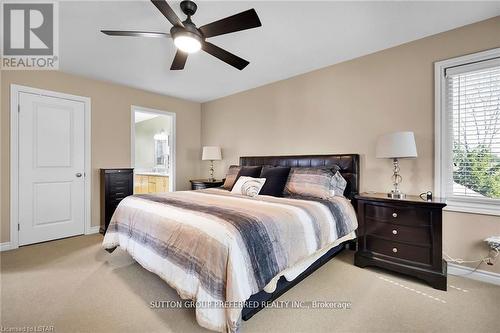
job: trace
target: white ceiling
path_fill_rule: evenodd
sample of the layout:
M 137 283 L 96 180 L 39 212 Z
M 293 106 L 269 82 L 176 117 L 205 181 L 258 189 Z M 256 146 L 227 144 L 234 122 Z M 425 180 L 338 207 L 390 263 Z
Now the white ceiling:
M 198 1 L 198 11 L 192 20 L 199 26 L 254 7 L 262 21 L 263 27 L 211 38 L 211 42 L 250 61 L 249 65 L 242 72 L 203 52 L 189 56 L 184 71 L 169 71 L 175 51 L 172 40 L 168 39 L 121 37 L 110 37 L 99 33 L 100 29 L 146 30 L 168 32 L 171 25 L 149 1 L 102 1 L 96 2 L 72 1 L 60 3 L 60 70 L 67 72 L 126 85 L 146 90 L 199 102 L 204 102 L 354 58 L 397 45 L 495 16 L 500 15 L 500 2 L 417 2 L 405 1 L 367 2 L 255 1 L 251 2 L 239 1 Z M 178 1 L 168 1 L 182 19 Z

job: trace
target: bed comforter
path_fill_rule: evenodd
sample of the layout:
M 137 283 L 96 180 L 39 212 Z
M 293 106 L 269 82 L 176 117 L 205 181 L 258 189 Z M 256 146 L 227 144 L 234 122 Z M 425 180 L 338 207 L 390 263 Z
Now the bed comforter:
M 263 290 L 266 285 L 283 271 L 330 245 L 336 240 L 354 231 L 357 227 L 356 215 L 349 200 L 338 196 L 325 200 L 306 198 L 280 198 L 268 196 L 249 197 L 236 195 L 221 189 L 208 189 L 199 191 L 176 192 L 157 195 L 136 195 L 125 198 L 116 209 L 104 238 L 103 247 L 109 249 L 118 246 L 125 250 L 142 266 L 158 275 L 174 288 L 183 299 L 190 299 L 213 306 L 196 307 L 196 317 L 199 324 L 208 329 L 224 332 L 238 332 L 241 322 L 241 311 L 243 304 L 251 295 Z

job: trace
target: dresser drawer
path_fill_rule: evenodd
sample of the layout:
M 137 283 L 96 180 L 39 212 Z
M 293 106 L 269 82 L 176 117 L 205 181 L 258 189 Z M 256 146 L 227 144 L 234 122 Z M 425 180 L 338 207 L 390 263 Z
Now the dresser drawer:
M 109 191 L 110 194 L 118 194 L 122 193 L 122 194 L 131 192 L 129 191 L 130 187 L 128 182 L 127 181 L 124 185 L 120 185 L 110 186 Z
M 132 193 L 128 193 L 128 190 L 127 192 L 123 191 L 124 192 L 110 193 L 109 196 L 109 200 L 121 200 L 128 196 L 132 195 Z
M 404 242 L 417 243 L 421 244 L 430 245 L 431 243 L 431 231 L 429 227 L 421 227 L 409 226 L 397 224 L 376 222 L 371 221 L 366 224 L 366 235 L 372 235 L 377 236 L 396 241 Z
M 117 198 L 111 199 L 110 201 L 110 205 L 116 208 L 118 205 L 125 197 L 119 197 Z
M 425 209 L 418 209 L 395 205 L 393 206 L 384 206 L 366 203 L 365 206 L 365 218 L 369 224 L 371 221 L 413 226 L 429 226 L 430 216 L 430 212 Z
M 109 175 L 109 180 L 107 192 L 110 199 L 114 199 L 119 198 L 121 199 L 132 194 L 133 188 L 133 173 L 114 173 Z
M 109 182 L 114 186 L 127 185 L 131 179 L 132 175 L 131 173 L 114 173 L 109 175 Z
M 431 256 L 432 252 L 430 247 L 423 247 L 411 245 L 390 241 L 376 237 L 371 235 L 366 235 L 366 249 L 373 252 L 378 253 L 392 257 L 430 265 L 431 263 Z
M 192 190 L 198 190 L 205 189 L 208 187 L 204 184 L 192 184 Z

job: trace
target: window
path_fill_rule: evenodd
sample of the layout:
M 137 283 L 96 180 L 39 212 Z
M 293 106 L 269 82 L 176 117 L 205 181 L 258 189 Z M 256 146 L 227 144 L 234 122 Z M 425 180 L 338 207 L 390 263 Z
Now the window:
M 500 50 L 494 50 L 436 63 L 436 188 L 438 195 L 445 198 L 451 210 L 500 215 Z

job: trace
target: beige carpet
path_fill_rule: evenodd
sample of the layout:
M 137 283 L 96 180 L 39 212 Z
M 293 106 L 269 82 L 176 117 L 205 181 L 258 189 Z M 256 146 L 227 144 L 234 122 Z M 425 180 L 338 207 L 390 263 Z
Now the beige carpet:
M 1 328 L 45 325 L 54 327 L 54 332 L 208 332 L 197 325 L 192 309 L 153 309 L 149 306 L 151 301 L 179 300 L 177 293 L 156 276 L 142 268 L 120 249 L 110 255 L 100 248 L 101 235 L 91 235 L 72 238 L 24 247 L 17 250 L 1 253 Z M 353 252 L 346 250 L 280 298 L 280 300 L 301 301 L 327 300 L 352 302 L 351 310 L 328 310 L 266 309 L 260 312 L 249 321 L 243 323 L 242 332 L 474 332 L 500 332 L 500 287 L 482 283 L 468 279 L 455 277 L 449 279 L 450 291 L 444 292 L 433 289 L 421 282 L 375 269 L 361 269 L 353 266 Z

